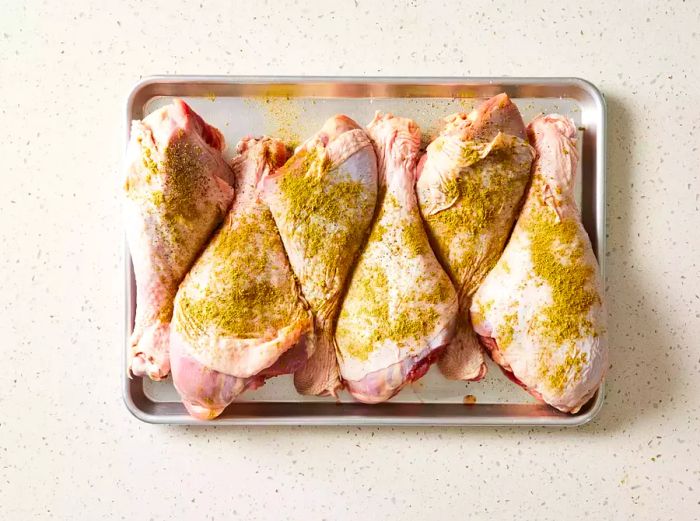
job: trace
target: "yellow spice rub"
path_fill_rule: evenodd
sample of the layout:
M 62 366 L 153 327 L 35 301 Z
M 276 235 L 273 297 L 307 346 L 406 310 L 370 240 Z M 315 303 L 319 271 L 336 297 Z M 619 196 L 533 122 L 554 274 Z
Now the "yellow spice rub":
M 526 228 L 530 241 L 533 273 L 550 287 L 552 303 L 542 308 L 530 327 L 544 340 L 543 345 L 556 346 L 542 351 L 539 372 L 553 390 L 562 392 L 570 380 L 576 381 L 588 359 L 586 353 L 578 352 L 575 346 L 576 341 L 586 336 L 597 334 L 588 316 L 591 307 L 600 301 L 597 290 L 591 282 L 595 276 L 595 270 L 585 259 L 583 238 L 577 221 L 573 218 L 559 219 L 556 213 L 542 201 L 530 208 Z M 563 363 L 553 366 L 551 362 L 555 348 L 566 346 L 567 354 Z M 532 183 L 543 186 L 544 182 L 537 173 Z
M 515 331 L 515 327 L 517 323 L 517 313 L 511 313 L 504 315 L 502 323 L 500 324 L 496 334 L 498 341 L 498 347 L 500 351 L 505 351 L 512 342 Z
M 352 288 L 355 294 L 349 297 L 353 303 L 361 303 L 361 307 L 353 306 L 344 306 L 339 318 L 337 336 L 344 339 L 343 346 L 344 353 L 362 361 L 366 361 L 376 345 L 388 340 L 397 344 L 400 348 L 413 346 L 415 341 L 430 333 L 439 316 L 433 305 L 449 296 L 450 288 L 445 284 L 437 285 L 432 292 L 424 293 L 414 292 L 401 301 L 405 304 L 399 312 L 390 309 L 390 285 L 383 267 L 378 265 L 364 267 L 361 274 L 361 280 Z
M 273 264 L 284 258 L 281 242 L 277 235 L 271 215 L 266 211 L 235 216 L 236 222 L 231 225 L 226 222 L 202 257 L 204 264 L 214 263 L 211 274 L 201 288 L 197 282 L 186 282 L 182 287 L 176 312 L 185 332 L 196 338 L 198 332 L 214 327 L 218 334 L 240 338 L 262 337 L 290 324 L 305 313 L 291 272 Z M 271 276 L 277 271 L 277 276 Z
M 142 162 L 146 172 L 142 180 L 128 178 L 124 187 L 128 197 L 136 201 L 143 200 L 148 202 L 147 210 L 159 216 L 164 225 L 158 228 L 156 238 L 173 251 L 178 251 L 178 246 L 182 246 L 187 237 L 182 228 L 197 226 L 197 220 L 201 217 L 197 202 L 206 194 L 208 180 L 203 169 L 202 148 L 180 139 L 172 142 L 165 148 L 162 161 L 155 160 L 151 149 L 146 146 L 142 148 Z
M 200 196 L 205 194 L 207 180 L 203 174 L 201 155 L 202 151 L 200 147 L 184 141 L 175 141 L 165 148 L 164 158 L 162 166 L 163 172 L 167 176 L 163 192 L 163 205 L 167 214 L 174 217 L 178 216 L 186 220 L 194 219 L 198 217 L 197 204 Z
M 397 212 L 401 205 L 395 195 L 391 194 L 384 195 L 380 193 L 379 198 L 383 202 L 367 243 L 384 243 L 393 254 L 409 255 L 413 257 L 427 253 L 430 249 L 425 230 L 419 216 L 406 216 L 397 222 L 385 223 L 387 212 Z M 400 230 L 400 237 L 396 238 L 394 234 L 396 229 Z
M 401 236 L 402 242 L 405 247 L 404 253 L 414 257 L 420 255 L 428 253 L 429 247 L 422 224 L 419 218 L 415 218 L 404 222 L 401 230 L 402 238 Z
M 285 165 L 280 182 L 280 189 L 289 207 L 288 221 L 295 235 L 295 239 L 304 245 L 306 258 L 319 256 L 322 262 L 333 263 L 340 253 L 357 241 L 363 230 L 358 226 L 344 217 L 348 209 L 369 204 L 369 195 L 362 182 L 354 180 L 348 175 L 341 175 L 341 181 L 329 181 L 328 174 L 332 166 L 323 149 L 313 148 L 299 152 Z
M 447 201 L 455 201 L 451 206 L 425 218 L 438 256 L 454 281 L 458 284 L 466 280 L 468 286 L 463 289 L 469 294 L 476 290 L 482 279 L 495 264 L 501 253 L 499 244 L 504 242 L 509 228 L 529 177 L 529 154 L 526 142 L 514 139 L 506 148 L 493 150 L 484 158 L 480 157 L 482 145 L 469 141 L 461 144 L 465 167 L 443 182 L 441 189 Z M 485 234 L 494 234 L 484 241 Z M 471 276 L 476 269 L 479 275 Z
M 337 337 L 341 338 L 344 353 L 365 362 L 375 347 L 388 340 L 403 348 L 414 346 L 415 341 L 428 335 L 439 317 L 434 305 L 447 301 L 453 292 L 449 279 L 443 275 L 436 284 L 425 291 L 425 275 L 415 281 L 414 289 L 397 301 L 391 299 L 392 281 L 387 275 L 387 269 L 401 268 L 393 266 L 385 267 L 380 260 L 374 257 L 369 258 L 362 256 L 359 262 L 338 321 Z M 396 211 L 400 203 L 393 194 L 387 194 L 369 238 L 365 251 L 371 250 L 373 246 L 380 242 L 389 250 L 391 257 L 404 256 L 410 259 L 429 252 L 429 244 L 418 215 L 404 216 L 395 223 L 383 221 L 387 211 Z M 401 310 L 392 309 L 392 304 L 400 306 Z

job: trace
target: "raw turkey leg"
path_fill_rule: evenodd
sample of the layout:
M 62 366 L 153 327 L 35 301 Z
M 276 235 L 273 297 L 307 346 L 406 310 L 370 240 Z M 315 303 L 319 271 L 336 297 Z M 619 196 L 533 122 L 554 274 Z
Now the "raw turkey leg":
M 341 374 L 349 391 L 357 400 L 367 403 L 378 403 L 389 399 L 407 384 L 423 376 L 439 351 L 451 338 L 458 308 L 457 295 L 449 278 L 435 257 L 423 227 L 414 189 L 421 133 L 413 120 L 378 114 L 367 128 L 378 155 L 380 187 L 380 208 L 369 238 L 351 278 L 338 320 L 336 334 Z
M 231 172 L 221 155 L 225 143 L 219 131 L 207 124 L 182 100 L 176 99 L 169 105 L 132 124 L 131 136 L 126 155 L 127 161 L 124 184 L 125 198 L 125 226 L 137 284 L 137 301 L 135 327 L 130 340 L 131 354 L 129 364 L 132 374 L 159 380 L 167 376 L 170 370 L 169 353 L 169 332 L 174 298 L 179 284 L 216 227 L 220 223 L 232 201 Z
M 335 116 L 327 121 L 318 134 L 306 141 L 278 173 L 264 177 L 262 195 L 269 206 L 278 227 L 292 267 L 300 283 L 305 297 L 315 315 L 315 334 L 307 342 L 313 354 L 304 368 L 295 373 L 295 386 L 300 393 L 314 395 L 335 395 L 341 386 L 337 365 L 333 328 L 339 305 L 339 297 L 356 256 L 366 237 L 366 232 L 373 216 L 377 192 L 377 169 L 375 152 L 367 135 L 355 122 L 344 116 Z
M 576 128 L 570 120 L 556 114 L 536 118 L 528 128 L 529 137 L 537 151 L 533 177 L 523 210 L 502 256 L 476 293 L 470 310 L 475 329 L 494 359 L 534 396 L 562 411 L 574 413 L 591 398 L 599 386 L 607 367 L 608 353 L 604 309 L 597 262 L 588 236 L 581 223 L 573 192 L 577 160 Z
M 460 306 L 455 335 L 439 361 L 440 370 L 448 379 L 477 380 L 485 376 L 486 368 L 482 351 L 469 319 L 469 308 L 472 296 L 501 254 L 516 218 L 530 174 L 533 151 L 525 140 L 525 128 L 517 108 L 504 93 L 486 101 L 470 114 L 456 114 L 448 117 L 446 127 L 429 146 L 419 165 L 419 176 L 416 187 L 419 204 L 433 248 L 458 291 Z
M 237 193 L 236 198 L 223 224 L 181 284 L 176 298 L 171 334 L 171 354 L 173 382 L 190 414 L 201 419 L 213 419 L 245 389 L 262 385 L 266 377 L 293 371 L 307 360 L 305 347 L 294 348 L 304 333 L 311 329 L 312 317 L 299 291 L 274 222 L 268 209 L 257 197 L 256 187 L 263 174 L 283 164 L 287 157 L 284 145 L 279 140 L 246 138 L 237 145 L 238 154 L 232 162 Z M 292 359 L 279 361 L 282 356 L 292 351 Z

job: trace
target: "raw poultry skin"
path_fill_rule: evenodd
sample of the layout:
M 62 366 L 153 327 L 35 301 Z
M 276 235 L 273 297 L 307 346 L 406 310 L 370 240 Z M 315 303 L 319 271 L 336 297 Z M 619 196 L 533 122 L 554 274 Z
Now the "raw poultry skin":
M 458 308 L 457 297 L 454 287 L 433 253 L 423 226 L 415 195 L 415 181 L 420 142 L 420 131 L 413 120 L 378 114 L 367 128 L 377 153 L 380 190 L 379 211 L 367 243 L 353 272 L 337 323 L 336 336 L 341 374 L 348 390 L 356 400 L 366 403 L 378 403 L 389 399 L 407 384 L 423 376 L 440 350 L 451 338 Z
M 213 419 L 244 390 L 260 386 L 267 377 L 294 371 L 306 361 L 307 355 L 304 345 L 295 348 L 302 336 L 310 330 L 313 320 L 301 295 L 270 212 L 257 196 L 257 185 L 262 176 L 282 165 L 288 156 L 281 141 L 268 138 L 256 139 L 246 138 L 237 145 L 238 154 L 232 162 L 236 191 L 236 198 L 224 222 L 180 286 L 176 299 L 171 335 L 171 354 L 173 382 L 190 414 L 201 419 Z
M 565 412 L 575 413 L 591 398 L 599 386 L 607 367 L 608 354 L 603 300 L 597 264 L 588 235 L 582 225 L 573 192 L 577 161 L 576 128 L 570 120 L 557 114 L 536 118 L 528 128 L 529 137 L 537 151 L 533 177 L 522 212 L 507 246 L 497 264 L 476 293 L 470 310 L 474 326 L 495 361 L 534 396 Z
M 313 353 L 306 365 L 295 373 L 295 386 L 300 393 L 310 395 L 335 395 L 342 386 L 338 370 L 333 329 L 346 279 L 362 244 L 373 216 L 377 198 L 377 170 L 376 157 L 369 138 L 356 122 L 345 116 L 339 115 L 329 119 L 318 133 L 301 145 L 292 158 L 277 173 L 266 176 L 263 181 L 262 196 L 269 206 L 279 230 L 292 267 L 301 285 L 305 297 L 315 315 L 314 335 L 307 338 L 308 350 Z
M 131 355 L 128 363 L 132 374 L 158 380 L 167 376 L 170 370 L 169 353 L 169 337 L 174 298 L 179 284 L 230 206 L 234 192 L 231 186 L 231 171 L 221 155 L 225 142 L 218 130 L 208 125 L 183 100 L 175 99 L 173 103 L 154 112 L 141 121 L 133 121 L 127 152 L 124 184 L 125 202 L 124 207 L 126 232 L 137 285 L 135 326 L 130 341 Z
M 420 163 L 416 190 L 421 211 L 435 252 L 457 289 L 460 306 L 454 338 L 446 347 L 438 363 L 441 371 L 447 378 L 459 380 L 478 380 L 486 374 L 486 368 L 483 353 L 469 319 L 469 308 L 474 293 L 498 259 L 505 245 L 518 213 L 529 177 L 534 152 L 525 139 L 525 128 L 518 109 L 504 93 L 486 101 L 468 115 L 456 114 L 447 118 L 447 126 L 429 146 Z

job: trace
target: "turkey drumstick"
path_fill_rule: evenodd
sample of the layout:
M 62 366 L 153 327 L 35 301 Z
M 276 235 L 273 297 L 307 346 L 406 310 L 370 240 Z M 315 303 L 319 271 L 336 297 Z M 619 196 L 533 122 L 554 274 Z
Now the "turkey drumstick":
M 230 185 L 232 173 L 221 155 L 224 145 L 223 136 L 214 128 L 205 123 L 183 100 L 175 99 L 173 103 L 150 114 L 142 121 L 133 121 L 127 150 L 124 186 L 125 198 L 124 208 L 126 232 L 137 285 L 135 326 L 131 337 L 129 367 L 132 374 L 159 380 L 167 376 L 170 370 L 169 351 L 170 324 L 174 298 L 179 284 L 230 206 L 234 191 Z
M 537 151 L 532 180 L 522 212 L 502 256 L 475 295 L 470 309 L 474 327 L 493 358 L 509 375 L 533 395 L 562 411 L 574 413 L 591 398 L 598 388 L 607 368 L 608 351 L 602 289 L 597 262 L 588 236 L 581 222 L 573 192 L 578 153 L 576 147 L 576 128 L 570 119 L 557 115 L 537 117 L 528 127 L 529 138 Z
M 435 257 L 423 227 L 415 193 L 415 180 L 420 141 L 420 131 L 413 120 L 378 113 L 366 129 L 375 145 L 378 157 L 380 186 L 379 211 L 368 240 L 352 276 L 339 316 L 336 333 L 341 373 L 349 391 L 357 400 L 367 403 L 382 402 L 392 397 L 405 385 L 423 376 L 441 349 L 452 337 L 457 310 L 457 296 L 452 283 Z
M 468 115 L 456 114 L 447 118 L 447 126 L 429 146 L 419 165 L 419 176 L 416 187 L 419 204 L 433 248 L 458 291 L 460 306 L 454 339 L 446 348 L 439 362 L 442 373 L 450 379 L 477 380 L 483 377 L 486 371 L 483 353 L 469 319 L 469 308 L 472 296 L 500 256 L 517 216 L 530 174 L 533 151 L 525 139 L 525 128 L 518 109 L 504 93 L 484 102 Z
M 335 395 L 342 386 L 338 370 L 333 329 L 340 302 L 340 296 L 373 216 L 377 198 L 377 160 L 371 143 L 363 128 L 346 116 L 339 115 L 329 119 L 318 133 L 304 143 L 279 171 L 265 176 L 262 182 L 262 197 L 268 205 L 277 225 L 292 267 L 315 318 L 314 334 L 305 341 L 312 356 L 304 367 L 295 373 L 295 386 L 300 393 L 311 395 Z

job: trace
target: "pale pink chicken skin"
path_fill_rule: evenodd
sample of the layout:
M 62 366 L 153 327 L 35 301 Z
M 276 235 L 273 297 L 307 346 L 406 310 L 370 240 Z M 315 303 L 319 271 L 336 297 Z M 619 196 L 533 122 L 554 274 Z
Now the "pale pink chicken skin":
M 474 296 L 471 311 L 474 327 L 493 358 L 513 380 L 537 398 L 564 412 L 575 413 L 595 394 L 607 369 L 608 352 L 603 295 L 597 264 L 589 238 L 581 223 L 573 192 L 578 155 L 576 144 L 576 128 L 570 119 L 558 115 L 537 117 L 528 127 L 529 139 L 538 152 L 533 167 L 533 179 L 521 214 L 508 244 L 498 262 Z
M 234 376 L 208 368 L 182 349 L 183 342 L 173 342 L 171 349 L 173 375 L 177 375 L 177 389 L 182 401 L 190 415 L 200 420 L 210 420 L 216 418 L 240 395 L 244 392 L 262 387 L 267 379 L 278 376 L 293 373 L 304 366 L 308 358 L 308 354 L 303 336 L 298 343 L 283 353 L 273 365 L 250 377 L 244 378 Z
M 183 100 L 175 99 L 171 104 L 152 113 L 142 120 L 133 122 L 127 152 L 124 184 L 125 198 L 124 211 L 126 232 L 137 285 L 135 326 L 130 341 L 131 350 L 128 364 L 131 374 L 158 380 L 166 377 L 170 371 L 169 350 L 170 323 L 173 301 L 178 285 L 216 227 L 222 220 L 233 198 L 234 189 L 230 186 L 231 173 L 221 154 L 225 141 L 219 131 L 206 123 Z
M 223 224 L 182 283 L 177 295 L 171 333 L 171 354 L 173 382 L 190 414 L 201 419 L 213 419 L 241 393 L 260 386 L 270 377 L 292 372 L 302 367 L 308 357 L 306 342 L 301 340 L 312 327 L 312 316 L 300 293 L 273 220 L 267 207 L 258 198 L 258 184 L 261 178 L 284 163 L 288 156 L 282 141 L 268 138 L 257 139 L 245 138 L 237 146 L 238 155 L 232 160 L 237 196 Z
M 367 242 L 352 275 L 337 323 L 336 334 L 341 374 L 348 390 L 356 400 L 366 403 L 378 403 L 388 400 L 408 384 L 423 376 L 452 335 L 457 311 L 457 296 L 453 286 L 432 251 L 423 226 L 415 195 L 416 164 L 419 156 L 420 130 L 413 120 L 378 113 L 367 128 L 377 154 L 380 185 L 379 212 Z
M 438 362 L 441 372 L 449 379 L 474 381 L 483 378 L 487 369 L 482 349 L 468 317 L 472 296 L 500 255 L 517 216 L 529 177 L 533 152 L 525 139 L 526 130 L 517 106 L 503 93 L 485 101 L 469 114 L 457 113 L 446 118 L 446 126 L 429 147 L 419 163 L 416 189 L 421 210 L 434 250 L 458 290 L 460 306 L 455 335 Z
M 527 139 L 525 126 L 519 110 L 506 94 L 502 93 L 486 100 L 466 117 L 472 123 L 467 132 L 468 139 L 491 141 L 499 132 L 510 135 L 523 139 Z
M 297 391 L 304 395 L 336 396 L 342 385 L 338 367 L 333 329 L 340 302 L 340 297 L 355 259 L 363 243 L 375 209 L 377 190 L 377 161 L 372 145 L 364 130 L 348 116 L 338 115 L 328 119 L 318 133 L 302 144 L 279 172 L 265 176 L 262 182 L 261 195 L 269 207 L 277 225 L 292 267 L 299 281 L 305 298 L 314 314 L 314 333 L 307 338 L 306 344 L 311 355 L 306 365 L 295 373 L 294 381 Z

